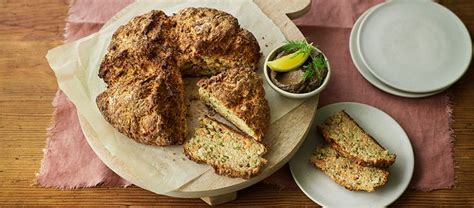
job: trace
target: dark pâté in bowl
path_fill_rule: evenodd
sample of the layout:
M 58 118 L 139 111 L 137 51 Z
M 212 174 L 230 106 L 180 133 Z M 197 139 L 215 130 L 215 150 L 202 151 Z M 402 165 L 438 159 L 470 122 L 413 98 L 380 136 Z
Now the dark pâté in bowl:
M 268 76 L 273 84 L 280 89 L 290 93 L 302 94 L 311 92 L 322 86 L 328 74 L 328 64 L 327 59 L 319 49 L 306 41 L 301 40 L 299 41 L 288 41 L 269 55 L 266 63 L 268 70 L 264 73 L 268 73 Z

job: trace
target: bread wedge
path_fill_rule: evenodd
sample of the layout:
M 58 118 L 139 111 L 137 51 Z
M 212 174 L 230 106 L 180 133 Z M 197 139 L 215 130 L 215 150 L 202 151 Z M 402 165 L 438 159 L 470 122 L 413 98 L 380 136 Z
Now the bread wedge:
M 332 148 L 328 145 L 318 145 L 310 161 L 314 166 L 322 171 L 338 184 L 345 187 L 347 189 L 353 191 L 364 191 L 371 192 L 380 187 L 386 184 L 388 180 L 389 172 L 386 170 L 374 167 L 368 167 L 362 166 L 338 154 L 337 151 Z
M 270 120 L 270 111 L 268 103 L 265 99 L 265 93 L 263 88 L 263 84 L 258 74 L 251 69 L 247 68 L 233 68 L 207 79 L 200 80 L 197 84 L 199 87 L 199 94 L 201 99 L 218 113 L 229 121 L 242 131 L 258 141 L 262 141 L 263 137 L 269 126 Z
M 377 141 L 368 134 L 344 111 L 341 111 L 330 117 L 322 124 L 318 128 L 323 135 L 324 139 L 328 143 L 338 152 L 345 157 L 363 166 L 386 167 L 390 166 L 395 162 L 396 156 L 377 143 Z
M 158 60 L 154 59 L 142 59 L 139 63 L 144 66 L 155 71 L 152 75 L 148 76 L 136 77 L 131 76 L 127 79 L 123 79 L 119 82 L 114 82 L 109 85 L 107 89 L 96 97 L 96 104 L 106 121 L 119 131 L 135 141 L 145 144 L 160 146 L 183 144 L 186 138 L 186 115 L 187 111 L 184 92 L 184 87 L 179 69 L 170 62 L 166 65 L 160 64 Z
M 176 48 L 180 54 L 178 60 L 182 70 L 183 75 L 188 76 L 214 75 L 232 68 L 246 67 L 256 69 L 261 56 L 260 49 L 258 42 L 254 35 L 240 26 L 237 18 L 228 13 L 212 8 L 194 8 L 190 7 L 181 10 L 171 17 L 175 23 L 175 34 L 177 38 L 175 42 Z
M 253 176 L 259 172 L 262 166 L 266 164 L 267 160 L 262 157 L 266 152 L 266 147 L 247 136 L 243 135 L 227 126 L 207 116 L 200 119 L 200 127 L 195 132 L 194 137 L 187 141 L 184 145 L 184 152 L 187 157 L 195 162 L 208 164 L 212 166 L 217 174 L 233 177 L 238 177 L 247 179 Z

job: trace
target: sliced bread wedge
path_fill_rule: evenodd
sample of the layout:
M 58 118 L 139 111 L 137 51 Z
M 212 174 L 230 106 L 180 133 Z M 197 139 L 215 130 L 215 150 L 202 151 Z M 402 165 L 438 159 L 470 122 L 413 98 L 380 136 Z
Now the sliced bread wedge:
M 328 143 L 338 152 L 345 157 L 356 162 L 361 165 L 366 166 L 383 167 L 387 167 L 395 163 L 396 155 L 391 153 L 383 147 L 373 138 L 367 133 L 344 111 L 339 111 L 334 115 L 325 120 L 325 121 L 322 125 L 318 126 L 318 130 L 322 133 L 325 140 Z
M 260 170 L 268 161 L 262 157 L 267 151 L 264 145 L 247 136 L 242 134 L 219 122 L 207 116 L 200 119 L 200 127 L 196 129 L 194 136 L 184 144 L 184 152 L 187 157 L 195 162 L 208 164 L 212 166 L 217 174 L 224 175 L 232 177 L 249 178 L 257 174 Z
M 270 122 L 270 111 L 268 103 L 265 99 L 265 94 L 262 81 L 258 75 L 253 69 L 247 68 L 233 68 L 207 79 L 200 80 L 197 84 L 199 87 L 199 93 L 200 97 L 206 104 L 233 124 L 242 131 L 258 141 L 262 141 L 263 137 L 269 126 Z
M 333 180 L 340 185 L 351 191 L 364 191 L 371 192 L 380 187 L 386 184 L 388 180 L 389 172 L 386 170 L 374 167 L 368 167 L 362 166 L 338 154 L 337 151 L 332 148 L 328 145 L 318 145 L 310 161 L 316 167 L 321 170 Z

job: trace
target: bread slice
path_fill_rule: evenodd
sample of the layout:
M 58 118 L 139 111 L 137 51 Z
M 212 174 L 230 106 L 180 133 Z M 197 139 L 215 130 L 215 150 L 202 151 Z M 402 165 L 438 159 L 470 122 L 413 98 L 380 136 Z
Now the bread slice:
M 318 126 L 319 131 L 322 132 L 324 139 L 338 152 L 345 157 L 350 159 L 364 166 L 387 167 L 391 165 L 395 162 L 396 156 L 377 143 L 377 141 L 368 134 L 344 111 L 340 111 L 326 120 L 322 125 Z
M 318 145 L 310 161 L 316 167 L 321 170 L 333 180 L 340 185 L 351 191 L 364 191 L 371 192 L 380 187 L 386 184 L 388 180 L 389 172 L 386 170 L 374 167 L 368 167 L 362 166 L 346 158 L 341 156 L 332 148 L 328 145 Z
M 258 74 L 251 69 L 247 68 L 234 68 L 223 72 L 210 78 L 201 80 L 198 82 L 200 98 L 208 105 L 242 131 L 252 137 L 257 141 L 262 141 L 263 137 L 269 126 L 270 120 L 270 113 L 269 106 L 265 98 L 265 93 L 263 88 L 263 84 Z
M 194 137 L 187 141 L 184 145 L 184 154 L 190 159 L 199 163 L 205 163 L 211 165 L 217 174 L 224 175 L 232 177 L 249 178 L 258 173 L 262 167 L 268 162 L 262 156 L 266 153 L 266 149 L 264 145 L 257 142 L 251 138 L 240 133 L 213 119 L 206 116 L 200 119 L 200 127 L 195 132 Z

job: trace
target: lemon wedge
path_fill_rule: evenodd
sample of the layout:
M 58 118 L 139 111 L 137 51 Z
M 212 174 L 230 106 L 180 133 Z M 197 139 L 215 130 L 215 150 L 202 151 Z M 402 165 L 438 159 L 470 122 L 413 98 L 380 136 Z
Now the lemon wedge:
M 287 72 L 295 69 L 301 66 L 308 58 L 310 54 L 308 53 L 303 53 L 299 51 L 296 51 L 296 52 L 289 54 L 275 60 L 268 62 L 267 61 L 267 65 L 271 70 L 281 72 Z

